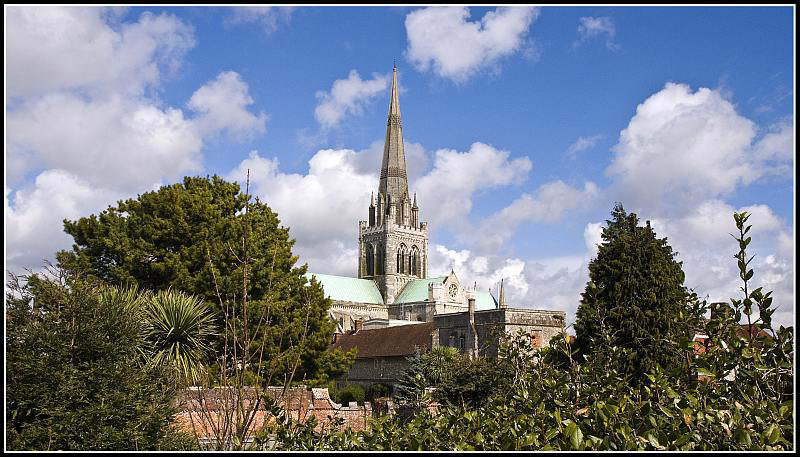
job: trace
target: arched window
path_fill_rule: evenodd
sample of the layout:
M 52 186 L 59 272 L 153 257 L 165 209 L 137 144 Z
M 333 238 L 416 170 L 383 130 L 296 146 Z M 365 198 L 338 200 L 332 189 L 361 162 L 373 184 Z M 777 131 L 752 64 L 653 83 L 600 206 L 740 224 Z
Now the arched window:
M 416 246 L 412 246 L 411 251 L 409 258 L 409 270 L 411 274 L 415 276 L 419 276 L 419 251 Z
M 384 246 L 380 243 L 376 248 L 376 275 L 383 275 L 384 273 L 385 255 Z
M 407 262 L 406 260 L 407 254 L 407 247 L 402 243 L 398 249 L 397 256 L 397 272 L 401 274 L 405 274 L 409 272 L 406 270 L 406 266 Z
M 366 270 L 367 276 L 373 276 L 375 271 L 374 267 L 375 261 L 375 254 L 373 246 L 371 244 L 367 244 L 366 253 Z

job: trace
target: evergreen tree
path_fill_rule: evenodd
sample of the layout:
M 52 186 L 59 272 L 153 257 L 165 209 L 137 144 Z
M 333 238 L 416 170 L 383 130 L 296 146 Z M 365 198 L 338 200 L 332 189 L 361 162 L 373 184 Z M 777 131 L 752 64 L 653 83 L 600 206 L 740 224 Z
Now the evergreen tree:
M 684 276 L 681 263 L 675 260 L 676 254 L 668 244 L 666 238 L 658 239 L 648 221 L 645 226 L 640 226 L 637 214 L 626 212 L 621 204 L 617 204 L 603 232 L 597 255 L 589 264 L 589 280 L 576 314 L 575 328 L 578 348 L 582 354 L 588 354 L 610 345 L 630 349 L 633 355 L 625 369 L 637 380 L 655 366 L 667 369 L 682 367 L 688 329 L 685 321 L 689 294 L 683 284 Z
M 167 186 L 118 203 L 99 214 L 64 222 L 65 231 L 74 238 L 73 250 L 58 252 L 57 257 L 60 267 L 90 274 L 112 284 L 133 285 L 155 291 L 173 288 L 201 298 L 214 308 L 218 327 L 223 330 L 214 345 L 217 355 L 226 350 L 232 352 L 232 340 L 249 341 L 254 352 L 265 355 L 247 363 L 259 365 L 258 370 L 275 380 L 325 380 L 343 373 L 352 361 L 352 354 L 326 351 L 336 324 L 328 315 L 330 300 L 325 298 L 320 282 L 306 280 L 307 265 L 296 266 L 297 257 L 292 255 L 294 240 L 290 239 L 288 228 L 282 227 L 277 215 L 264 203 L 241 192 L 239 185 L 215 177 L 185 177 L 182 183 Z M 226 364 L 234 363 L 235 357 L 228 357 Z

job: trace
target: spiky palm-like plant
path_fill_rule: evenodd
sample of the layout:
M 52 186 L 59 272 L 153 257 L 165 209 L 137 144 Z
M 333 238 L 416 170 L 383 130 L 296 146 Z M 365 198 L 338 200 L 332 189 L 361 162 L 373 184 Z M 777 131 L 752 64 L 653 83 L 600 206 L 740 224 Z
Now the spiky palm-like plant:
M 209 350 L 208 340 L 216 334 L 211 311 L 199 298 L 173 289 L 167 289 L 148 295 L 144 309 L 147 325 L 146 337 L 151 351 L 150 363 L 174 367 L 179 377 L 193 382 L 198 380 Z

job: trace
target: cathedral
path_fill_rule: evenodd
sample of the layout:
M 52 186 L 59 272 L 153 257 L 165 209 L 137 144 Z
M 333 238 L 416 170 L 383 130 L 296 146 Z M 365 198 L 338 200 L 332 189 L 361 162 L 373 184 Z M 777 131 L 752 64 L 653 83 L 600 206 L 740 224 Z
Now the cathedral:
M 379 329 L 394 329 L 383 338 L 378 331 L 372 338 L 379 344 L 392 344 L 384 340 L 422 332 L 427 346 L 442 344 L 478 351 L 478 338 L 483 321 L 501 325 L 507 330 L 523 328 L 542 339 L 563 332 L 564 311 L 539 311 L 526 308 L 509 308 L 505 301 L 502 282 L 497 299 L 490 292 L 462 286 L 454 271 L 442 276 L 429 277 L 428 265 L 429 243 L 429 228 L 427 223 L 420 220 L 420 211 L 415 194 L 409 193 L 403 137 L 403 128 L 398 97 L 397 70 L 395 66 L 393 74 L 383 155 L 377 192 L 373 192 L 369 203 L 367 220 L 359 221 L 357 278 L 311 273 L 323 286 L 326 296 L 332 300 L 330 315 L 337 323 L 337 334 L 347 337 L 362 331 L 366 334 Z

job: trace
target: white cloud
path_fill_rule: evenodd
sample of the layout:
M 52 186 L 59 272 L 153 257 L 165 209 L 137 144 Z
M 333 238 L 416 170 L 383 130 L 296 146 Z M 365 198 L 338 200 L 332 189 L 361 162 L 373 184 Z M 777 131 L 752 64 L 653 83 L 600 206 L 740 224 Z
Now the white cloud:
M 524 222 L 555 222 L 560 220 L 566 212 L 582 207 L 590 206 L 599 193 L 595 184 L 591 182 L 586 182 L 583 189 L 573 187 L 560 180 L 556 180 L 541 185 L 533 195 L 526 192 L 521 195 L 505 208 L 489 216 L 482 221 L 478 231 L 470 234 L 476 245 L 480 247 L 481 252 L 492 252 L 497 250 L 511 238 L 520 224 Z
M 266 34 L 270 34 L 276 31 L 281 25 L 285 25 L 289 23 L 294 9 L 293 7 L 279 7 L 269 6 L 263 7 L 245 6 L 231 8 L 231 15 L 225 19 L 224 23 L 228 26 L 245 23 L 255 23 L 260 25 Z
M 624 202 L 632 207 L 653 209 L 668 206 L 690 207 L 710 198 L 718 197 L 733 191 L 737 186 L 749 184 L 764 174 L 763 164 L 753 160 L 752 142 L 757 129 L 752 121 L 737 114 L 734 106 L 717 91 L 705 88 L 692 92 L 687 85 L 667 83 L 664 89 L 652 95 L 637 107 L 636 113 L 628 125 L 620 134 L 618 143 L 614 147 L 615 155 L 605 173 L 613 179 L 616 193 L 625 196 Z
M 195 121 L 198 128 L 207 135 L 220 131 L 224 131 L 236 138 L 244 139 L 260 133 L 264 133 L 267 116 L 263 113 L 256 115 L 248 111 L 248 106 L 253 105 L 253 99 L 249 96 L 248 85 L 243 81 L 238 73 L 231 71 L 226 71 L 219 74 L 215 80 L 207 83 L 196 91 L 195 91 L 186 106 L 199 114 Z
M 347 78 L 335 80 L 329 92 L 320 91 L 315 95 L 320 101 L 314 111 L 315 118 L 323 128 L 328 129 L 334 127 L 340 123 L 346 115 L 356 116 L 361 114 L 365 105 L 376 97 L 385 93 L 389 83 L 389 76 L 375 73 L 371 80 L 362 80 L 357 70 L 351 70 Z
M 296 247 L 305 260 L 309 258 L 337 259 L 342 257 L 342 250 L 352 250 L 357 240 L 354 232 L 358 220 L 363 220 L 367 218 L 370 191 L 377 188 L 377 169 L 368 173 L 359 171 L 358 163 L 364 153 L 346 149 L 328 149 L 319 151 L 309 160 L 309 170 L 307 174 L 286 173 L 280 172 L 277 160 L 263 158 L 255 151 L 226 177 L 244 184 L 246 169 L 250 168 L 251 192 L 257 195 L 277 212 L 283 224 L 292 228 L 290 234 L 298 240 Z M 320 272 L 337 271 L 342 266 L 325 263 L 310 265 Z M 346 266 L 349 271 L 357 267 L 352 258 Z
M 753 149 L 754 159 L 764 163 L 769 172 L 777 174 L 783 174 L 791 177 L 794 152 L 794 128 L 790 120 L 783 120 L 769 127 L 766 133 L 761 139 L 756 142 Z
M 527 176 L 532 167 L 531 161 L 525 156 L 509 160 L 510 153 L 479 142 L 471 144 L 469 151 L 461 152 L 450 149 L 441 149 L 436 151 L 432 170 L 413 184 L 413 188 L 418 194 L 422 220 L 430 221 L 433 226 L 442 227 L 446 226 L 451 230 L 457 231 L 465 228 L 467 224 L 466 216 L 471 212 L 473 195 L 478 192 L 503 186 L 521 183 Z
M 605 36 L 606 40 L 606 47 L 611 50 L 618 50 L 620 46 L 614 42 L 616 31 L 615 25 L 610 17 L 603 16 L 601 17 L 580 17 L 578 27 L 579 39 L 573 43 L 573 47 L 576 47 L 583 43 L 594 38 Z
M 203 141 L 190 120 L 185 119 L 181 111 L 172 108 L 160 109 L 150 104 L 132 99 L 116 98 L 94 102 L 69 93 L 52 93 L 27 103 L 7 115 L 7 140 L 10 145 L 10 160 L 16 150 L 27 151 L 34 159 L 28 165 L 44 168 L 58 168 L 78 176 L 94 185 L 131 190 L 150 185 L 164 178 L 173 180 L 183 172 L 200 170 L 200 148 Z
M 593 136 L 584 137 L 580 137 L 566 149 L 566 157 L 572 160 L 576 158 L 578 152 L 579 152 L 593 148 L 597 143 L 600 140 L 605 136 L 601 134 L 591 135 Z
M 145 13 L 134 23 L 115 24 L 110 20 L 114 10 L 93 7 L 29 6 L 6 7 L 6 89 L 9 96 L 27 96 L 68 89 L 80 90 L 93 94 L 108 94 L 117 92 L 140 93 L 145 85 L 157 83 L 165 71 L 169 72 L 177 69 L 185 52 L 194 45 L 192 27 L 169 15 Z
M 224 72 L 195 93 L 188 105 L 199 114 L 193 118 L 153 97 L 161 88 L 162 75 L 178 68 L 185 52 L 194 44 L 192 28 L 171 16 L 142 13 L 135 22 L 123 22 L 120 9 L 61 7 L 9 7 L 9 23 L 8 65 L 24 71 L 7 75 L 8 91 L 16 97 L 6 110 L 6 154 L 10 164 L 6 192 L 7 262 L 12 268 L 37 267 L 43 258 L 51 259 L 56 249 L 69 247 L 68 236 L 62 232 L 62 219 L 86 216 L 113 202 L 201 170 L 203 141 L 222 130 L 236 138 L 263 131 L 265 116 L 248 113 L 247 108 L 252 102 L 246 85 L 235 72 Z M 26 181 L 27 176 L 35 176 L 35 182 Z
M 588 254 L 587 255 L 588 257 L 593 258 L 597 255 L 599 244 L 603 243 L 602 237 L 603 223 L 588 223 L 584 230 L 584 240 Z
M 40 174 L 31 188 L 14 191 L 14 206 L 9 205 L 10 188 L 5 190 L 6 269 L 20 274 L 26 268 L 36 270 L 43 266 L 45 259 L 53 260 L 54 253 L 58 250 L 68 248 L 72 241 L 70 236 L 63 232 L 63 219 L 73 220 L 92 212 L 100 211 L 122 195 L 109 189 L 100 189 L 74 175 L 62 170 L 49 170 Z
M 405 24 L 408 40 L 406 55 L 410 62 L 420 71 L 425 72 L 432 68 L 437 75 L 461 83 L 480 70 L 487 68 L 497 70 L 499 60 L 520 50 L 530 24 L 538 17 L 539 11 L 536 7 L 499 7 L 494 11 L 487 12 L 479 22 L 469 21 L 470 12 L 467 7 L 452 6 L 450 7 L 430 7 L 414 11 L 406 16 Z

